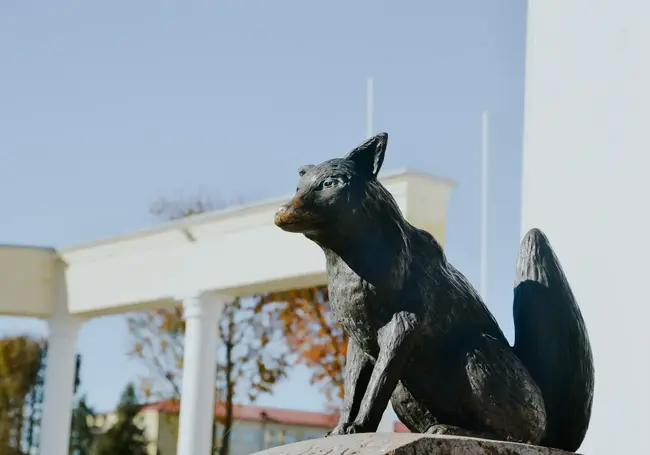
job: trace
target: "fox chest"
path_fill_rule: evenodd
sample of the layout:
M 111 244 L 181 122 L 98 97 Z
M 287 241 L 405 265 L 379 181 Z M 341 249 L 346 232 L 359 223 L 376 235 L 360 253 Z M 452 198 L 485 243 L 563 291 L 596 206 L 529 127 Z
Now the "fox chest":
M 341 266 L 328 269 L 328 282 L 330 306 L 334 318 L 339 322 L 350 338 L 354 339 L 364 351 L 371 354 L 377 351 L 377 331 L 382 325 L 383 303 L 377 293 L 377 289 L 371 284 L 363 280 L 346 266 Z

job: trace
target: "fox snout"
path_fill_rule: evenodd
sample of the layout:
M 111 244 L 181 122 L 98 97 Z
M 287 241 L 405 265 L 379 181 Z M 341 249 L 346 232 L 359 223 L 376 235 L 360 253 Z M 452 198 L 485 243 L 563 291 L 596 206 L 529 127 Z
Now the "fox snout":
M 274 218 L 275 225 L 288 232 L 301 232 L 306 225 L 312 221 L 313 217 L 309 210 L 306 209 L 302 198 L 298 196 L 294 198 L 289 202 L 281 206 L 276 212 Z

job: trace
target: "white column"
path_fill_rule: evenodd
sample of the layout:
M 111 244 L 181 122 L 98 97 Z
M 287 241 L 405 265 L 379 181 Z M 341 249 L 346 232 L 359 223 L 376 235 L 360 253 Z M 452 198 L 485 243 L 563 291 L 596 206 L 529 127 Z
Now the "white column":
M 184 318 L 186 322 L 184 350 L 183 377 L 181 392 L 181 400 L 177 455 L 211 455 L 213 446 L 212 425 L 214 414 L 214 395 L 216 376 L 216 358 L 218 338 L 218 325 L 225 299 L 212 293 L 203 293 L 184 299 L 183 304 Z
M 394 432 L 394 421 L 392 403 L 391 405 L 390 400 L 383 414 L 382 418 L 376 432 Z
M 53 317 L 48 321 L 50 333 L 48 343 L 44 389 L 42 420 L 40 432 L 40 443 L 41 453 L 52 455 L 68 455 L 75 379 L 77 344 L 78 333 L 83 321 L 66 314 L 61 314 Z

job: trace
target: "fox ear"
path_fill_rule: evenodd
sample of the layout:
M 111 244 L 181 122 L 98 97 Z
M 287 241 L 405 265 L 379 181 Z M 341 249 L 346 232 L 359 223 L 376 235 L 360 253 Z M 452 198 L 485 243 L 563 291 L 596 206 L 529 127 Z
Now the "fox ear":
M 300 177 L 304 176 L 306 172 L 308 172 L 312 167 L 313 169 L 314 165 L 304 165 L 299 168 L 298 173 Z
M 366 141 L 357 147 L 348 154 L 345 159 L 353 161 L 358 169 L 372 177 L 376 177 L 383 163 L 387 142 L 387 133 L 380 133 Z

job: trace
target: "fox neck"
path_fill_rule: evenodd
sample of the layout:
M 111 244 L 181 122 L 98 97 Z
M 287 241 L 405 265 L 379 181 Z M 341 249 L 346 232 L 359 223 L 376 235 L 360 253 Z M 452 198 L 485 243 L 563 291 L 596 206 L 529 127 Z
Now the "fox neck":
M 401 288 L 410 265 L 410 257 L 407 238 L 401 225 L 387 225 L 368 229 L 358 229 L 354 234 L 323 236 L 307 236 L 321 247 L 325 253 L 329 267 L 334 265 L 339 260 L 345 262 L 349 268 L 364 280 L 378 287 Z

